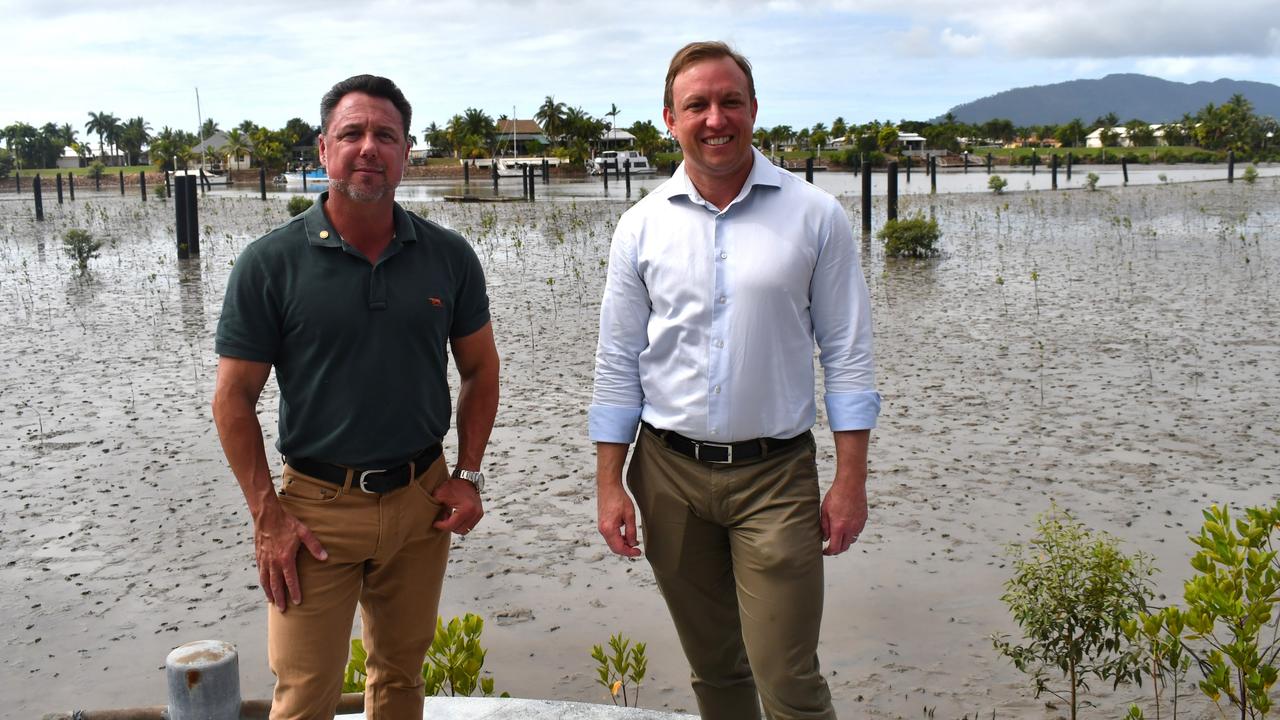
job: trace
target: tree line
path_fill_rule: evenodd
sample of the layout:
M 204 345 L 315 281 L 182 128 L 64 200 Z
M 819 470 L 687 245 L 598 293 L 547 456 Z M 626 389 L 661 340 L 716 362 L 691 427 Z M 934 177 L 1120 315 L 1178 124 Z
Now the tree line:
M 1137 117 L 1122 123 L 1113 112 L 1086 123 L 1080 117 L 1063 124 L 1016 126 L 1005 118 L 973 124 L 959 122 L 949 113 L 937 122 L 903 120 L 849 124 L 842 117 L 797 129 L 785 124 L 755 129 L 755 144 L 773 154 L 787 146 L 820 153 L 838 143 L 846 154 L 892 153 L 902 132 L 920 134 L 929 149 L 957 152 L 985 145 L 1053 139 L 1067 147 L 1082 147 L 1089 134 L 1100 128 L 1103 147 L 1116 147 L 1123 139 L 1133 146 L 1193 146 L 1212 151 L 1232 150 L 1243 156 L 1275 154 L 1280 125 L 1274 117 L 1258 115 L 1248 99 L 1238 93 L 1222 105 L 1211 104 L 1159 128 L 1160 138 L 1149 123 Z M 70 123 L 35 126 L 19 121 L 0 129 L 6 148 L 0 150 L 0 177 L 7 177 L 14 168 L 53 168 L 68 146 L 84 160 L 95 159 L 105 165 L 137 164 L 145 150 L 156 169 L 188 168 L 197 158 L 192 148 L 222 129 L 214 119 L 205 120 L 198 134 L 166 126 L 157 131 L 141 116 L 127 119 L 104 111 L 87 113 L 83 140 L 79 129 Z M 552 154 L 576 165 L 592 158 L 605 131 L 613 128 L 619 111 L 615 104 L 601 118 L 548 96 L 533 115 L 549 142 L 524 141 L 524 154 Z M 294 117 L 281 128 L 272 130 L 247 120 L 226 131 L 227 143 L 218 150 L 217 159 L 227 164 L 250 157 L 254 164 L 274 172 L 285 169 L 300 149 L 313 147 L 320 128 Z M 503 114 L 496 120 L 482 110 L 472 107 L 452 116 L 443 127 L 432 121 L 422 132 L 422 137 L 435 151 L 461 159 L 498 156 L 512 151 L 510 136 L 499 131 L 510 118 Z M 648 156 L 675 149 L 675 143 L 649 120 L 623 128 L 635 136 L 635 149 Z M 418 138 L 410 134 L 410 145 L 416 145 Z

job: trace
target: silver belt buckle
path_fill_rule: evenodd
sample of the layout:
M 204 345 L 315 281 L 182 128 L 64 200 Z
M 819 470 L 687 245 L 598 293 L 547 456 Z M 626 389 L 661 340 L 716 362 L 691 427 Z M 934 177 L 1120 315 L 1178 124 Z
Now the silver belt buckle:
M 368 494 L 377 494 L 376 491 L 369 489 L 366 485 L 366 476 L 373 474 L 381 474 L 386 472 L 385 468 L 377 470 L 369 470 L 361 471 L 359 477 L 359 486 L 362 491 Z
M 695 453 L 695 459 L 704 462 L 715 464 L 731 464 L 733 461 L 733 448 L 732 444 L 726 444 L 706 442 L 695 441 L 694 445 Z M 726 451 L 726 459 L 722 460 L 704 460 L 701 456 L 701 450 L 704 446 L 709 447 L 724 448 Z

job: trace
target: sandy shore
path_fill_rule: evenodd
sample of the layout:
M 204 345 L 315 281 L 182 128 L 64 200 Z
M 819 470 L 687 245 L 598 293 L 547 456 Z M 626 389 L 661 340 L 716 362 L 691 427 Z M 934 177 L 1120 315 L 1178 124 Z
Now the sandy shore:
M 935 213 L 944 232 L 945 256 L 930 262 L 887 262 L 874 241 L 863 248 L 874 307 L 883 413 L 872 443 L 871 523 L 853 552 L 827 561 L 827 598 L 821 654 L 842 718 L 973 717 L 1057 718 L 1066 712 L 1032 698 L 1031 684 L 992 650 L 989 633 L 1015 629 L 998 597 L 1008 573 L 1001 553 L 1052 500 L 1157 558 L 1159 590 L 1178 600 L 1201 510 L 1213 501 L 1238 506 L 1275 501 L 1280 463 L 1280 253 L 1276 180 L 1255 185 L 1214 183 L 1107 190 L 904 198 L 904 211 Z M 203 257 L 185 264 L 174 260 L 171 205 L 104 193 L 48 210 L 49 221 L 36 225 L 27 202 L 0 201 L 0 525 L 0 610 L 6 617 L 0 682 L 8 716 L 33 717 L 47 711 L 164 703 L 164 654 L 181 642 L 216 637 L 239 645 L 245 697 L 266 697 L 271 687 L 247 512 L 222 458 L 207 407 L 216 363 L 211 342 L 230 263 L 247 242 L 284 219 L 283 201 L 210 197 L 201 207 Z M 486 618 L 487 665 L 499 688 L 516 696 L 608 702 L 595 680 L 589 647 L 616 631 L 649 643 L 650 677 L 640 695 L 645 707 L 694 710 L 683 659 L 646 562 L 613 558 L 594 530 L 593 455 L 585 430 L 598 305 L 609 238 L 622 202 L 485 206 L 430 204 L 414 208 L 472 238 L 487 269 L 503 366 L 503 403 L 489 454 L 488 516 L 475 533 L 455 545 L 441 613 L 477 612 Z M 75 277 L 57 239 L 69 227 L 84 227 L 107 241 L 86 280 Z M 1117 717 L 1145 690 L 1107 691 L 1095 683 L 1098 716 Z M 261 403 L 265 426 L 274 429 L 276 394 L 272 386 Z M 819 447 L 828 476 L 834 455 L 820 418 Z M 1190 695 L 1195 717 L 1208 716 L 1205 703 Z M 843 198 L 856 226 L 857 198 Z

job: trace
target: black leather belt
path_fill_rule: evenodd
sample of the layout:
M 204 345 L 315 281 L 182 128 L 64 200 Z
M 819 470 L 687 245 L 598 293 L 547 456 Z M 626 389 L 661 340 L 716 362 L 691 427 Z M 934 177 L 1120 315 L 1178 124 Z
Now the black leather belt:
M 718 443 L 693 440 L 673 431 L 663 430 L 642 421 L 642 425 L 660 438 L 673 450 L 701 462 L 716 464 L 732 464 L 754 460 L 771 455 L 811 437 L 811 430 L 790 438 L 759 438 L 731 443 Z
M 354 473 L 352 485 L 367 493 L 379 494 L 389 492 L 406 486 L 412 481 L 414 472 L 421 473 L 442 454 L 442 445 L 436 444 L 427 448 L 407 462 L 390 468 L 382 469 L 363 470 L 306 458 L 285 458 L 286 464 L 301 473 L 339 486 L 345 486 L 348 470 Z

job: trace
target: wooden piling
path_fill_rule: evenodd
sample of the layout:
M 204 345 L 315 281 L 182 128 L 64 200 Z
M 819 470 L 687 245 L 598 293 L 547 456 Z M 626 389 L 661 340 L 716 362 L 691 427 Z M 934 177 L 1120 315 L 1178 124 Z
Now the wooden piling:
M 625 195 L 627 198 L 631 198 L 631 163 L 629 158 L 624 161 L 625 191 Z
M 1123 180 L 1124 184 L 1127 185 L 1129 181 L 1129 176 L 1127 166 L 1127 158 L 1122 156 L 1121 161 Z
M 911 178 L 912 162 L 912 158 L 909 154 L 905 158 L 905 181 L 909 184 Z
M 125 192 L 124 171 L 120 170 L 118 174 L 119 182 L 119 186 L 121 197 L 125 196 Z
M 930 194 L 936 194 L 937 190 L 937 156 L 929 156 L 929 163 L 930 187 Z
M 806 182 L 813 184 L 813 177 L 814 157 L 807 157 L 805 160 L 805 174 Z
M 1234 182 L 1234 169 L 1235 159 L 1233 150 L 1229 150 L 1227 154 L 1228 166 L 1227 180 L 1229 184 Z
M 139 171 L 139 175 L 140 191 L 141 201 L 145 203 L 147 199 L 147 195 L 146 176 L 145 171 Z
M 1031 171 L 1032 176 L 1036 176 L 1037 168 L 1039 162 L 1037 153 L 1033 149 L 1033 151 L 1030 157 Z
M 63 182 L 61 173 L 57 173 L 56 177 L 57 199 L 58 204 L 61 205 L 63 204 Z
M 69 200 L 73 202 L 75 201 L 75 178 L 74 174 L 68 173 L 68 182 Z
M 532 165 L 527 165 L 528 183 L 528 197 L 530 201 L 536 200 L 536 168 Z
M 1073 159 L 1073 155 L 1072 151 L 1067 153 L 1066 174 L 1066 178 L 1069 182 L 1072 177 Z
M 989 176 L 992 173 L 993 167 L 993 153 L 988 152 L 986 156 L 986 171 Z
M 542 178 L 543 184 L 549 184 L 549 163 L 547 159 L 543 158 L 541 162 Z
M 42 200 L 41 179 L 40 175 L 36 174 L 32 183 L 34 198 L 36 221 L 44 221 L 44 213 Z
M 177 255 L 178 259 L 187 259 L 189 255 L 190 242 L 188 236 L 189 231 L 188 216 L 188 208 L 186 200 L 186 189 L 191 177 L 186 175 L 174 176 L 173 183 L 174 192 L 172 196 L 175 210 L 175 227 Z
M 887 176 L 887 221 L 897 220 L 898 212 L 898 164 L 895 160 L 888 163 Z
M 1055 152 L 1051 158 L 1051 185 L 1052 189 L 1058 189 L 1058 176 L 1059 160 L 1058 156 Z
M 469 187 L 470 183 L 470 164 L 465 162 L 462 164 L 463 168 L 463 173 L 464 187 Z
M 266 185 L 266 179 L 265 168 L 261 167 L 259 169 L 259 176 L 260 196 L 263 201 L 267 200 Z
M 872 208 L 871 185 L 871 166 L 869 162 L 863 161 L 861 168 L 862 175 L 861 186 L 861 199 L 862 215 L 861 219 L 862 231 L 864 235 L 870 235 L 872 225 L 871 220 Z

